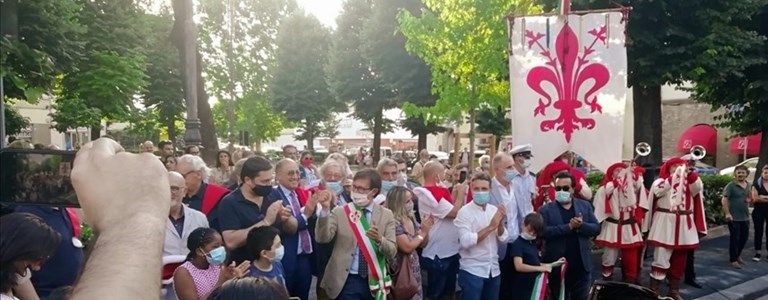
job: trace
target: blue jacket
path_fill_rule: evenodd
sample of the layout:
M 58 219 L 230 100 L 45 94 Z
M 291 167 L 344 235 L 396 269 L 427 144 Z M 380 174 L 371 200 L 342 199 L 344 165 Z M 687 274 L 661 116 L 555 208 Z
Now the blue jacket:
M 284 269 L 288 274 L 294 271 L 296 267 L 296 263 L 298 255 L 299 240 L 299 236 L 298 232 L 308 229 L 308 223 L 303 217 L 294 215 L 298 222 L 298 226 L 297 233 L 289 234 L 284 231 L 281 225 L 275 224 L 278 229 L 280 229 L 280 234 L 281 242 L 284 247 L 284 255 L 281 261 Z M 285 206 L 291 205 L 288 195 L 284 195 L 279 185 L 274 188 L 273 192 L 268 195 L 265 200 L 276 200 L 281 200 Z
M 545 241 L 544 251 L 542 259 L 543 262 L 553 262 L 560 258 L 565 256 L 566 246 L 566 236 L 572 232 L 569 226 L 570 220 L 563 220 L 560 212 L 559 204 L 555 202 L 551 202 L 541 207 L 538 212 L 542 215 L 544 222 L 544 232 L 539 236 Z M 593 268 L 590 239 L 600 234 L 601 227 L 597 221 L 590 203 L 584 200 L 574 199 L 572 209 L 575 209 L 575 216 L 582 215 L 583 221 L 582 227 L 575 231 L 578 236 L 582 262 L 586 271 L 591 272 Z

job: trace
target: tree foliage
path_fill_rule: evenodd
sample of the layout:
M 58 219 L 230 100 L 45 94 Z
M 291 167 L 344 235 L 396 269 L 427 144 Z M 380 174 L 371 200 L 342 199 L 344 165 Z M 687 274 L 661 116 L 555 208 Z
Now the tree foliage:
M 286 120 L 300 125 L 303 134 L 296 136 L 301 140 L 306 140 L 309 149 L 313 149 L 314 138 L 318 137 L 324 134 L 322 123 L 329 121 L 333 112 L 345 111 L 348 107 L 331 95 L 328 84 L 325 79 L 325 73 L 324 69 L 328 61 L 328 53 L 330 45 L 330 31 L 321 24 L 315 17 L 307 15 L 302 10 L 297 10 L 283 22 L 278 33 L 276 57 L 276 65 L 269 83 L 270 103 L 274 110 L 285 115 Z
M 401 12 L 406 11 L 415 15 L 420 15 L 423 5 L 420 0 L 379 0 L 374 3 L 374 12 L 371 19 L 365 25 L 365 37 L 364 52 L 365 56 L 370 62 L 372 67 L 379 76 L 386 87 L 393 92 L 393 101 L 395 106 L 401 106 L 408 103 L 417 107 L 427 107 L 435 105 L 437 97 L 432 92 L 431 69 L 418 55 L 407 52 L 405 45 L 407 40 L 398 26 L 397 17 Z M 419 149 L 426 148 L 426 136 L 445 130 L 439 124 L 442 120 L 438 118 L 428 118 L 428 113 L 408 116 L 399 122 L 400 126 L 409 130 L 413 135 L 418 136 Z
M 712 41 L 717 45 L 699 55 L 699 59 L 706 61 L 696 69 L 692 78 L 695 84 L 692 90 L 694 100 L 712 105 L 712 112 L 717 114 L 716 118 L 718 126 L 727 128 L 734 133 L 743 136 L 762 133 L 762 138 L 758 166 L 762 166 L 768 163 L 768 71 L 768 12 L 768 1 L 763 1 L 762 9 L 754 10 L 754 14 L 743 16 L 749 20 L 733 19 L 726 23 L 732 28 L 726 31 L 735 33 L 730 39 Z M 725 65 L 709 62 L 718 61 L 717 57 L 724 54 L 730 56 L 738 54 L 737 58 L 726 60 Z M 736 47 L 731 43 L 742 43 Z
M 134 97 L 141 92 L 146 83 L 145 64 L 145 56 L 142 50 L 146 45 L 144 38 L 146 32 L 141 20 L 141 13 L 133 1 L 128 0 L 106 1 L 108 0 L 92 1 L 77 0 L 81 3 L 80 21 L 86 28 L 86 33 L 82 35 L 84 50 L 75 70 L 65 75 L 62 82 L 62 94 L 55 105 L 58 110 L 51 115 L 58 129 L 75 128 L 79 126 L 91 126 L 91 139 L 98 138 L 102 119 L 109 122 L 129 120 L 134 109 Z M 66 123 L 72 120 L 83 120 L 83 117 L 63 115 L 68 112 L 76 112 L 78 107 L 86 107 L 101 117 L 97 120 L 89 118 L 88 124 Z
M 156 118 L 151 119 L 164 126 L 170 140 L 175 140 L 178 130 L 177 125 L 178 121 L 182 121 L 182 115 L 185 110 L 182 76 L 179 66 L 180 59 L 177 51 L 169 37 L 171 33 L 173 24 L 172 16 L 166 11 L 162 11 L 159 15 L 146 15 L 145 18 L 150 34 L 148 39 L 146 72 L 148 84 L 142 96 L 144 106 L 156 110 Z
M 384 37 L 377 35 L 373 29 L 380 19 L 383 13 L 378 10 L 382 1 L 374 0 L 346 0 L 343 6 L 343 10 L 337 21 L 337 28 L 334 34 L 328 68 L 329 84 L 334 95 L 340 102 L 349 103 L 354 107 L 353 116 L 362 121 L 369 121 L 373 123 L 373 149 L 379 149 L 382 135 L 386 118 L 382 115 L 384 110 L 395 106 L 393 91 L 386 85 L 368 58 L 377 56 L 376 52 L 382 50 L 365 46 L 370 40 Z M 374 163 L 378 160 L 379 151 L 374 151 L 373 156 Z M 386 22 L 385 16 L 382 21 Z
M 268 101 L 262 96 L 255 93 L 251 93 L 246 95 L 236 103 L 236 123 L 235 130 L 239 132 L 245 131 L 250 133 L 251 141 L 256 143 L 274 141 L 285 127 L 286 122 L 283 115 L 276 113 L 272 110 Z M 228 131 L 227 107 L 228 103 L 222 102 L 217 102 L 212 109 L 214 117 L 215 127 L 218 135 L 224 136 Z
M 199 27 L 199 40 L 210 91 L 220 102 L 228 103 L 234 101 L 234 107 L 251 107 L 261 105 L 254 103 L 236 103 L 242 101 L 255 101 L 252 99 L 266 99 L 268 78 L 274 69 L 277 31 L 285 17 L 297 7 L 294 1 L 276 0 L 205 0 L 200 1 L 201 21 Z M 223 131 L 218 127 L 228 123 L 223 132 L 227 133 L 233 124 L 236 130 L 238 123 L 248 122 L 257 115 L 243 115 L 236 113 L 233 115 L 225 114 L 225 124 L 216 119 L 218 133 Z M 246 119 L 237 119 L 239 115 Z M 265 109 L 271 109 L 266 105 Z
M 420 109 L 412 105 L 405 105 L 406 114 L 430 114 L 459 121 L 463 119 L 464 114 L 470 114 L 472 119 L 470 126 L 470 152 L 474 150 L 474 125 L 476 110 L 487 107 L 496 108 L 509 106 L 508 90 L 507 47 L 507 30 L 502 18 L 509 13 L 524 14 L 535 11 L 531 1 L 521 0 L 422 0 L 427 9 L 419 16 L 406 11 L 400 17 L 400 28 L 408 39 L 406 46 L 409 51 L 415 53 L 431 66 L 433 86 L 432 92 L 440 96 L 433 108 Z
M 510 134 L 511 132 L 510 120 L 506 118 L 506 110 L 499 108 L 486 108 L 478 111 L 477 118 L 477 131 L 481 133 L 487 133 L 492 134 L 496 137 L 496 141 L 501 141 L 503 137 Z

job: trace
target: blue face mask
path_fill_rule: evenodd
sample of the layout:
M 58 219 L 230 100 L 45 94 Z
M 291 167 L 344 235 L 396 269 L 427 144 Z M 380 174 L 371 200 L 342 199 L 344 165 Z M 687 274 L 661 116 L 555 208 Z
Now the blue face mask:
M 326 187 L 338 194 L 339 193 L 343 190 L 343 188 L 340 182 L 336 181 L 332 182 L 326 182 Z
M 528 169 L 531 165 L 531 161 L 527 159 L 526 160 L 525 159 L 521 165 L 523 168 Z
M 473 192 L 473 200 L 476 204 L 480 205 L 484 205 L 488 203 L 489 203 L 490 198 L 489 197 L 489 192 Z
M 209 264 L 214 265 L 216 266 L 221 265 L 225 262 L 226 258 L 226 250 L 224 246 L 219 247 L 212 250 L 207 254 L 206 255 L 206 260 L 207 260 Z
M 275 262 L 280 261 L 283 259 L 284 255 L 284 248 L 282 245 L 276 249 L 275 250 L 275 256 L 271 258 L 270 257 L 270 261 Z
M 397 185 L 397 181 L 382 181 L 382 190 L 385 195 L 392 187 L 393 187 Z
M 571 201 L 571 195 L 569 192 L 565 191 L 556 191 L 555 194 L 556 201 L 560 203 L 570 203 Z
M 507 170 L 504 177 L 507 182 L 511 182 L 518 174 L 519 173 L 515 170 Z

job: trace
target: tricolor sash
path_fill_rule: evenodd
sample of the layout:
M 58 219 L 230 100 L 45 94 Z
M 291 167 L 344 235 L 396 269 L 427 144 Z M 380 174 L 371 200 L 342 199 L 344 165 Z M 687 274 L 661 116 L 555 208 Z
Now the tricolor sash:
M 353 203 L 344 205 L 344 211 L 346 215 L 353 233 L 364 257 L 368 268 L 369 287 L 376 300 L 385 300 L 392 283 L 391 277 L 386 272 L 386 260 L 378 248 L 374 246 L 374 242 L 368 238 L 365 234 L 369 229 L 369 223 L 364 213 L 359 209 L 355 207 Z
M 546 298 L 549 277 L 549 273 L 543 272 L 536 277 L 533 291 L 531 295 L 530 300 L 545 300 Z M 560 272 L 560 291 L 557 300 L 565 300 L 565 278 L 567 266 L 567 262 L 562 264 Z

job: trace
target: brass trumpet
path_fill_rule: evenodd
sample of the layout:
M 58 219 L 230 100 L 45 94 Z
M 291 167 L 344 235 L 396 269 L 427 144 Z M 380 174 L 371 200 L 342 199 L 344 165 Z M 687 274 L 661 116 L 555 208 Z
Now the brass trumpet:
M 636 154 L 637 154 L 632 160 L 630 163 L 630 167 L 635 165 L 635 161 L 640 157 L 645 157 L 651 154 L 652 148 L 649 143 L 643 142 L 641 142 L 636 145 L 635 150 Z
M 692 147 L 690 151 L 691 159 L 695 161 L 698 161 L 702 159 L 706 156 L 707 152 L 705 148 L 700 145 L 696 145 Z

